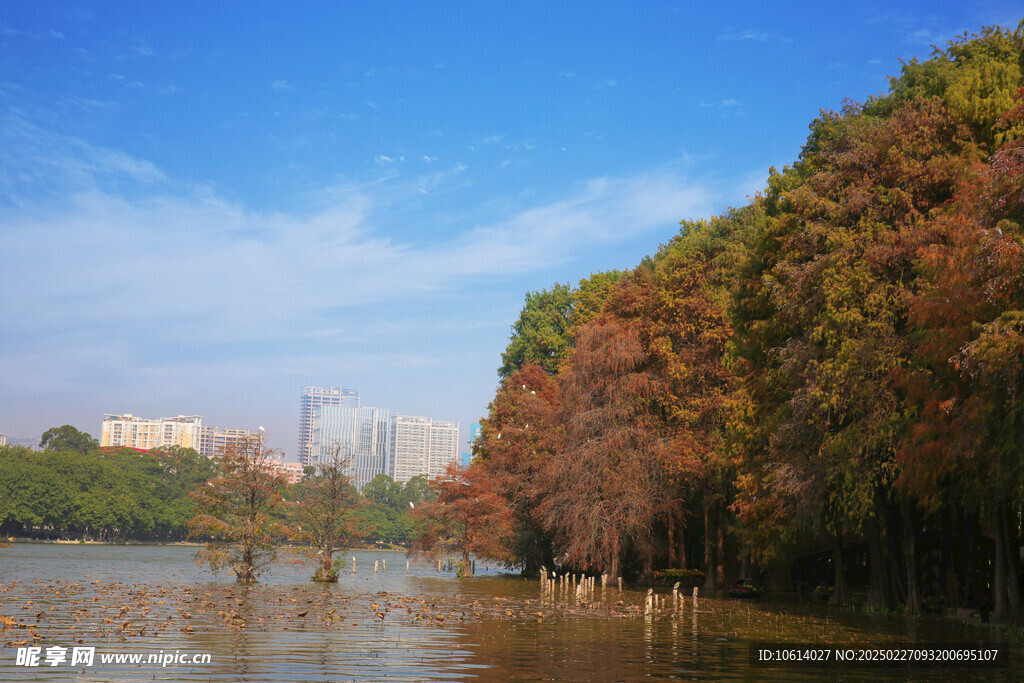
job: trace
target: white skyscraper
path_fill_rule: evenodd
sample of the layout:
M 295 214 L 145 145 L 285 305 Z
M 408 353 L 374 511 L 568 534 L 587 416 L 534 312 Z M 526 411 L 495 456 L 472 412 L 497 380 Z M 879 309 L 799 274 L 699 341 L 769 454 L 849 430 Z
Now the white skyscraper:
M 309 465 L 326 460 L 334 447 L 340 448 L 341 455 L 349 459 L 348 473 L 353 479 L 353 484 L 359 489 L 378 475 L 388 473 L 388 454 L 390 421 L 388 411 L 370 407 L 340 406 L 316 406 L 313 411 Z
M 459 426 L 457 422 L 440 421 L 425 417 L 398 415 L 393 419 L 391 429 L 390 474 L 395 481 L 404 484 L 414 477 L 423 474 L 433 477 L 443 472 L 450 462 L 458 460 Z
M 312 386 L 305 386 L 302 390 L 300 402 L 299 437 L 297 455 L 300 462 L 303 466 L 311 464 L 313 433 L 313 422 L 314 410 L 321 406 L 331 406 L 360 407 L 360 391 L 338 387 Z

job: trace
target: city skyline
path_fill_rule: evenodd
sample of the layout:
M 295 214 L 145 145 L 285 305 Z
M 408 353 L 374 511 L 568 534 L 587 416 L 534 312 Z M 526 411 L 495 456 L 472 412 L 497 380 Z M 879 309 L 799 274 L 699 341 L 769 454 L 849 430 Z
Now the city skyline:
M 67 423 L 98 437 L 97 417 L 105 413 L 206 416 L 217 424 L 267 429 L 267 444 L 297 459 L 296 393 L 305 385 L 359 386 L 367 403 L 410 415 L 442 416 L 462 424 L 458 448 L 466 449 L 466 427 L 484 417 L 498 381 L 500 358 L 526 293 L 613 268 L 632 268 L 677 233 L 679 220 L 705 217 L 742 204 L 763 187 L 769 167 L 794 163 L 815 115 L 884 91 L 904 60 L 929 57 L 932 46 L 992 23 L 1015 27 L 1020 18 L 1017 3 L 999 1 L 895 7 L 880 1 L 835 7 L 801 2 L 784 9 L 748 1 L 713 7 L 608 3 L 525 3 L 499 7 L 444 3 L 303 4 L 288 8 L 271 3 L 8 3 L 0 23 L 0 310 L 0 432 L 15 441 Z
M 133 413 L 105 413 L 96 431 L 71 425 L 95 438 L 101 447 L 127 446 L 144 450 L 174 445 L 192 448 L 211 458 L 230 440 L 267 432 L 261 427 L 226 427 L 202 423 L 203 416 L 179 414 L 157 417 L 146 417 Z M 330 407 L 334 421 L 342 413 L 348 415 L 350 409 L 355 411 L 346 419 L 352 419 L 360 410 L 380 413 L 382 421 L 389 423 L 397 418 L 425 419 L 439 424 L 454 425 L 459 434 L 458 449 L 471 446 L 475 424 L 469 427 L 469 440 L 462 444 L 460 422 L 425 416 L 416 416 L 368 406 L 361 406 L 360 390 L 317 385 L 302 387 L 300 406 L 300 445 L 292 452 L 269 445 L 270 439 L 265 437 L 269 448 L 282 452 L 285 462 L 297 462 L 303 465 L 314 464 L 319 460 L 311 450 L 305 459 L 297 457 L 302 448 L 303 426 L 308 419 L 310 435 L 320 433 L 322 408 Z M 312 437 L 307 445 L 314 444 L 313 452 L 323 439 Z M 12 438 L 38 441 L 40 434 Z M 0 433 L 0 445 L 6 445 L 8 435 Z M 394 463 L 390 460 L 384 463 L 384 474 Z M 319 400 L 310 402 L 312 392 Z M 333 401 L 323 401 L 324 396 L 333 397 Z M 386 433 L 385 444 L 390 439 Z

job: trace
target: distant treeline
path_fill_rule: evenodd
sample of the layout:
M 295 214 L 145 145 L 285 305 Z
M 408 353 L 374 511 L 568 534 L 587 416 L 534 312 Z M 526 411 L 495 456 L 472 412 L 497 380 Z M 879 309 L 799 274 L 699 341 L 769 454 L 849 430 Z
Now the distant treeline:
M 709 220 L 683 221 L 679 235 L 630 272 L 600 272 L 578 283 L 530 293 L 503 358 L 501 385 L 492 403 L 470 469 L 446 492 L 435 536 L 459 526 L 474 529 L 469 551 L 511 557 L 529 572 L 543 564 L 650 580 L 658 568 L 699 568 L 711 589 L 750 576 L 781 589 L 827 583 L 837 604 L 848 603 L 848 586 L 864 587 L 868 606 L 879 609 L 989 605 L 1000 620 L 1020 615 L 1020 555 L 1024 485 L 1024 32 L 992 28 L 954 41 L 926 61 L 907 61 L 887 93 L 815 118 L 797 163 L 771 172 L 766 189 L 746 206 Z M 472 495 L 477 507 L 455 505 Z
M 188 494 L 219 474 L 219 464 L 189 448 L 173 447 L 143 451 L 127 448 L 99 448 L 91 437 L 67 426 L 46 432 L 42 452 L 19 446 L 0 446 L 0 537 L 17 536 L 48 539 L 179 541 L 188 538 L 186 524 L 196 513 L 195 504 Z M 399 545 L 409 544 L 413 535 L 409 506 L 432 496 L 425 476 L 414 478 L 403 486 L 382 474 L 365 486 L 361 495 L 352 488 L 352 496 L 362 500 L 350 513 L 351 541 L 358 544 L 381 543 Z M 300 482 L 283 491 L 286 500 L 294 502 L 302 499 L 304 483 Z M 288 504 L 281 509 L 286 518 L 292 514 Z M 282 534 L 281 543 L 290 541 Z
M 52 450 L 36 451 L 20 446 L 0 447 L 0 534 L 49 538 L 91 539 L 104 541 L 134 539 L 161 540 L 182 540 L 186 533 L 184 525 L 193 515 L 193 505 L 187 493 L 215 474 L 215 463 L 191 449 L 175 448 L 142 452 L 131 449 Z

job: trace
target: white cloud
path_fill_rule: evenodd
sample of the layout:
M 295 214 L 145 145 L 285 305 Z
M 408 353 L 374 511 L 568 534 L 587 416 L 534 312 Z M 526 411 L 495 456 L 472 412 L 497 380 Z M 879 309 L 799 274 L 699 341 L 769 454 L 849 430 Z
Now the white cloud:
M 244 413 L 257 386 L 271 384 L 284 396 L 294 386 L 332 372 L 354 377 L 401 368 L 435 368 L 439 380 L 467 362 L 469 340 L 489 339 L 488 358 L 498 355 L 510 312 L 486 309 L 482 316 L 449 303 L 474 300 L 517 278 L 570 264 L 603 247 L 612 247 L 655 232 L 652 246 L 682 218 L 708 214 L 716 202 L 714 192 L 671 167 L 625 177 L 600 177 L 582 181 L 561 197 L 526 206 L 506 197 L 502 214 L 489 221 L 456 216 L 441 231 L 430 223 L 439 212 L 430 196 L 457 192 L 473 181 L 462 163 L 418 175 L 393 174 L 367 182 L 329 187 L 311 195 L 307 214 L 256 211 L 202 188 L 176 182 L 147 160 L 44 131 L 14 116 L 4 121 L 0 143 L 11 152 L 0 159 L 0 250 L 5 266 L 0 273 L 0 375 L 6 379 L 0 406 L 13 408 L 37 396 L 40 406 L 75 399 L 95 414 L 105 411 L 204 412 L 229 404 Z
M 279 79 L 271 82 L 270 87 L 272 91 L 279 92 L 291 91 L 294 90 L 294 85 L 285 79 Z
M 746 41 L 764 43 L 770 42 L 777 43 L 787 43 L 792 41 L 790 39 L 774 34 L 750 28 L 740 30 L 728 29 L 717 36 L 717 40 L 722 41 Z
M 82 327 L 131 328 L 133 335 L 151 325 L 169 340 L 185 340 L 201 328 L 206 339 L 288 336 L 325 309 L 372 306 L 381 301 L 423 297 L 482 278 L 502 278 L 571 260 L 583 249 L 616 243 L 711 208 L 708 190 L 668 171 L 623 178 L 596 178 L 582 183 L 571 196 L 539 206 L 527 207 L 492 223 L 465 226 L 441 241 L 419 243 L 397 239 L 387 233 L 387 220 L 422 192 L 459 182 L 464 166 L 425 176 L 338 187 L 320 194 L 321 208 L 306 216 L 256 212 L 196 188 L 178 187 L 150 162 L 76 140 L 39 136 L 36 143 L 51 148 L 35 157 L 68 192 L 63 202 L 25 206 L 1 219 L 0 249 L 8 263 L 29 264 L 35 287 L 25 289 L 16 284 L 28 272 L 19 268 L 4 269 L 0 302 L 7 315 L 4 324 L 45 334 Z M 327 283 L 345 279 L 344 295 Z
M 712 108 L 738 110 L 742 105 L 742 101 L 732 98 L 728 98 L 718 101 L 702 101 L 697 105 L 702 108 Z
M 936 45 L 943 46 L 948 38 L 929 28 L 922 27 L 909 32 L 906 38 L 908 43 L 916 45 Z
M 735 186 L 730 194 L 737 199 L 733 206 L 739 205 L 741 199 L 754 197 L 758 193 L 763 192 L 766 186 L 768 177 L 767 170 L 759 169 L 746 174 Z

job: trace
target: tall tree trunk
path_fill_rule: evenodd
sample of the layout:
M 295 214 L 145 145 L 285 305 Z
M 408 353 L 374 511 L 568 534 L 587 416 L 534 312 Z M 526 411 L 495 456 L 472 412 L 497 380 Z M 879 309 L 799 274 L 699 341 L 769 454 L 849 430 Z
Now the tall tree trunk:
M 907 578 L 905 574 L 905 563 L 903 559 L 904 554 L 901 547 L 903 536 L 904 521 L 897 507 L 885 504 L 886 533 L 885 538 L 887 542 L 883 546 L 884 561 L 889 570 L 889 596 L 888 601 L 894 610 L 897 605 L 904 604 L 907 598 L 906 592 Z
M 919 586 L 916 550 L 916 532 L 915 528 L 916 516 L 912 505 L 905 501 L 902 506 L 904 513 L 903 533 L 907 583 L 906 588 L 907 595 L 905 605 L 905 611 L 909 614 L 919 614 L 922 606 L 922 599 Z
M 1019 551 L 1020 545 L 1020 537 L 1018 525 L 1016 521 L 1017 517 L 1012 506 L 1008 504 L 1004 510 L 1004 516 L 1006 527 L 1006 535 L 1007 547 L 1006 551 L 1007 569 L 1008 611 L 1007 617 L 1009 621 L 1016 622 L 1021 614 L 1020 565 Z
M 613 584 L 617 582 L 621 572 L 620 563 L 620 546 L 618 536 L 613 533 L 611 540 L 611 549 L 607 571 L 609 578 L 609 585 Z
M 676 543 L 676 516 L 674 512 L 670 512 L 668 516 L 667 525 L 668 562 L 670 568 L 675 568 L 679 566 L 678 561 Z
M 963 607 L 963 595 L 961 591 L 958 574 L 954 557 L 954 540 L 951 527 L 958 516 L 956 510 L 944 509 L 941 522 L 942 526 L 941 592 L 944 596 L 944 606 L 954 608 Z
M 705 575 L 704 590 L 711 591 L 715 589 L 715 568 L 713 554 L 713 531 L 711 513 L 709 505 L 705 502 L 704 511 L 704 557 Z
M 687 569 L 687 558 L 685 538 L 685 533 L 686 529 L 685 525 L 681 525 L 678 534 L 678 568 L 683 569 Z
M 979 601 L 976 586 L 976 573 L 975 560 L 978 553 L 977 546 L 978 522 L 976 514 L 964 512 L 962 517 L 961 526 L 964 533 L 955 535 L 958 540 L 957 553 L 960 563 L 959 577 L 964 605 L 969 606 L 977 606 Z M 989 596 L 985 596 L 982 600 L 987 600 Z
M 642 568 L 641 583 L 650 586 L 654 586 L 654 550 L 653 545 L 649 542 L 644 542 L 640 552 L 642 563 Z
M 717 536 L 717 550 L 716 581 L 718 589 L 723 589 L 727 588 L 726 567 L 725 536 L 725 527 L 724 512 L 720 512 L 717 516 L 716 534 Z
M 998 622 L 1013 622 L 1019 618 L 1021 600 L 1019 582 L 1019 543 L 1017 525 L 1013 519 L 1012 508 L 1008 505 L 1002 505 L 997 509 L 996 572 L 994 589 L 996 598 L 994 616 Z
M 833 538 L 833 549 L 832 556 L 834 580 L 833 589 L 833 593 L 829 600 L 829 605 L 840 607 L 846 607 L 848 604 L 848 595 L 842 539 L 841 533 L 836 533 Z
M 993 593 L 993 618 L 998 622 L 1006 621 L 1008 611 L 1007 606 L 1007 584 L 1005 550 L 1006 550 L 1005 527 L 1002 513 L 997 511 L 995 523 L 995 551 Z
M 888 611 L 892 609 L 892 605 L 890 601 L 889 578 L 882 547 L 883 547 L 882 528 L 881 521 L 876 518 L 874 528 L 868 531 L 870 569 L 868 606 L 873 609 L 881 611 Z

